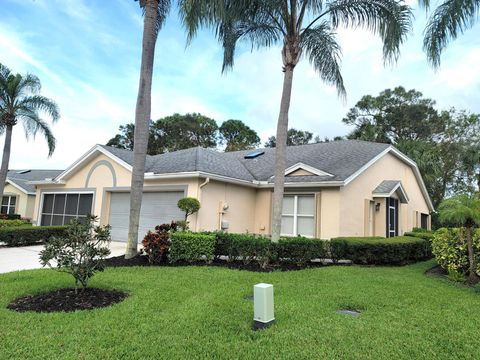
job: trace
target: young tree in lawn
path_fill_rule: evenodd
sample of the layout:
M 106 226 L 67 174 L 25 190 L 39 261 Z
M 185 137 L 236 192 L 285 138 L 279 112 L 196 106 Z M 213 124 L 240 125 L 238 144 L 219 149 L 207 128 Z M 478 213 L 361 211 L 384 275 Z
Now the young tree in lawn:
M 431 15 L 424 31 L 424 48 L 428 59 L 432 66 L 436 68 L 440 67 L 441 54 L 451 40 L 455 40 L 460 35 L 472 27 L 478 19 L 480 14 L 480 0 L 445 0 L 438 5 Z M 430 5 L 430 0 L 419 0 L 420 5 L 429 10 Z
M 48 155 L 51 156 L 55 148 L 56 140 L 47 122 L 40 117 L 42 113 L 49 116 L 54 123 L 60 118 L 59 109 L 55 102 L 50 99 L 40 95 L 41 85 L 40 81 L 36 76 L 29 74 L 23 75 L 17 74 L 13 74 L 9 68 L 0 63 L 0 134 L 5 134 L 5 140 L 1 167 L 0 172 L 0 200 L 2 199 L 7 176 L 11 151 L 11 143 L 13 127 L 21 121 L 27 137 L 34 136 L 39 132 L 43 134 L 47 142 L 49 151 Z
M 240 120 L 231 119 L 223 122 L 219 129 L 220 141 L 226 145 L 225 151 L 228 152 L 232 151 L 247 150 L 252 149 L 258 146 L 260 142 L 258 135 L 255 130 L 252 129 Z
M 151 116 L 151 95 L 153 68 L 156 39 L 159 31 L 165 20 L 171 5 L 169 0 L 139 0 L 140 6 L 144 12 L 144 21 L 141 62 L 140 76 L 135 115 L 134 152 L 131 183 L 130 210 L 128 238 L 125 257 L 130 259 L 138 254 L 138 233 L 140 212 L 142 200 L 146 157 L 149 134 L 149 124 Z
M 475 226 L 480 225 L 480 198 L 476 196 L 461 194 L 445 200 L 442 203 L 439 207 L 440 219 L 443 222 L 454 223 L 461 227 L 462 233 L 464 234 L 467 246 L 469 263 L 469 272 L 468 281 L 470 284 L 474 284 L 478 282 L 478 277 L 476 273 L 477 267 L 473 244 L 473 234 Z
M 277 124 L 272 227 L 272 241 L 278 241 L 280 234 L 286 158 L 288 119 L 294 70 L 302 55 L 308 58 L 323 80 L 337 88 L 339 96 L 345 97 L 345 90 L 339 64 L 341 55 L 340 45 L 337 41 L 335 31 L 341 26 L 352 28 L 364 28 L 380 36 L 383 42 L 383 55 L 386 62 L 397 60 L 399 49 L 411 27 L 411 9 L 401 1 L 391 0 L 336 0 L 332 1 L 310 0 L 207 0 L 203 1 L 181 0 L 180 4 L 184 23 L 189 31 L 189 38 L 193 37 L 201 26 L 213 27 L 224 49 L 223 71 L 233 66 L 236 43 L 240 40 L 246 40 L 252 43 L 253 47 L 270 47 L 278 44 L 282 45 L 283 77 L 283 87 Z

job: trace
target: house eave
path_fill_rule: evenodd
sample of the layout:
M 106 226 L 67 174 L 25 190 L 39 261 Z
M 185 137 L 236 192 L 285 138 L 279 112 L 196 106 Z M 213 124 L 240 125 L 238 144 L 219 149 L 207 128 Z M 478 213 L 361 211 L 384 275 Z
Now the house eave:
M 13 181 L 7 178 L 5 182 L 11 185 L 17 189 L 28 195 L 35 195 L 35 192 L 31 192 L 17 184 Z

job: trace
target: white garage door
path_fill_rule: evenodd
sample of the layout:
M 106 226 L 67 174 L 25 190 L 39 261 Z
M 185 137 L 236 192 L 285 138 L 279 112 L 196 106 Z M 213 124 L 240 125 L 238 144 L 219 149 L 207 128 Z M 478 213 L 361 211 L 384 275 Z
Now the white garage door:
M 169 223 L 173 220 L 180 220 L 184 218 L 184 213 L 178 209 L 177 204 L 178 200 L 184 197 L 184 191 L 178 191 L 174 192 L 147 192 L 143 194 L 139 228 L 139 243 L 149 230 L 154 230 L 155 226 L 164 223 Z M 112 240 L 119 241 L 127 241 L 128 235 L 129 217 L 130 197 L 130 193 L 112 193 L 111 196 L 109 222 L 112 228 L 111 233 Z

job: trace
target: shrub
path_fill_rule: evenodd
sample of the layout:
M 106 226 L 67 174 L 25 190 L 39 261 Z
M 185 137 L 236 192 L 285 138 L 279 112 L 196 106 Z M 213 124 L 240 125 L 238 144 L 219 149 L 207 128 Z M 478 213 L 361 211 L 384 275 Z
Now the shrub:
M 295 262 L 299 266 L 303 266 L 312 260 L 317 258 L 322 259 L 329 257 L 328 248 L 328 242 L 323 240 L 301 237 L 282 237 L 277 244 L 277 255 L 279 259 Z
M 434 233 L 433 232 L 425 231 L 419 232 L 415 231 L 416 227 L 415 229 L 414 227 L 414 231 L 404 233 L 404 236 L 409 236 L 419 238 L 430 241 L 433 239 L 434 235 Z
M 412 232 L 417 233 L 433 233 L 433 231 L 427 229 L 416 227 L 415 226 L 412 230 Z
M 33 245 L 47 241 L 53 237 L 61 237 L 65 236 L 67 227 L 65 226 L 37 226 L 25 225 L 23 226 L 4 228 L 0 228 L 0 241 L 11 247 Z
M 185 221 L 187 221 L 188 216 L 189 216 L 199 211 L 200 207 L 200 203 L 198 199 L 190 197 L 186 197 L 181 199 L 180 199 L 177 204 L 178 208 L 183 211 L 185 212 Z
M 56 268 L 60 271 L 69 273 L 74 277 L 75 289 L 76 293 L 80 283 L 83 291 L 87 287 L 89 279 L 97 272 L 104 270 L 104 260 L 110 253 L 108 246 L 110 240 L 110 226 L 94 226 L 98 217 L 90 216 L 84 222 L 74 218 L 67 228 L 66 233 L 63 237 L 53 237 L 46 242 L 45 247 L 40 253 L 40 261 L 43 266 L 47 265 L 52 268 Z
M 178 232 L 171 234 L 171 239 L 169 255 L 170 261 L 175 262 L 183 260 L 188 262 L 205 261 L 208 263 L 212 261 L 214 257 L 215 243 L 215 236 L 206 234 L 186 232 Z
M 171 224 L 165 224 L 159 225 L 155 227 L 155 232 L 148 231 L 142 242 L 143 247 L 142 251 L 148 256 L 149 263 L 152 264 L 164 260 L 169 251 L 170 243 L 170 234 L 177 230 L 177 223 L 172 221 Z
M 21 219 L 21 215 L 17 214 L 0 214 L 0 220 L 19 220 Z
M 435 232 L 432 242 L 432 250 L 438 263 L 450 273 L 459 273 L 467 276 L 469 270 L 468 251 L 465 237 L 460 234 L 461 230 L 457 228 L 452 229 L 442 228 Z M 474 254 L 477 260 L 477 265 L 480 258 L 480 230 L 477 229 L 473 236 Z M 480 265 L 477 268 L 477 274 L 480 275 Z
M 3 228 L 7 228 L 23 226 L 31 226 L 31 223 L 27 220 L 22 220 L 18 219 L 12 220 L 6 220 L 0 219 L 0 229 Z
M 276 244 L 272 243 L 269 238 L 262 236 L 257 236 L 250 234 L 241 234 L 218 232 L 216 234 L 215 255 L 219 256 L 223 255 L 228 257 L 228 262 L 240 260 L 246 265 L 254 261 L 258 262 L 261 267 L 264 268 L 268 265 L 268 263 L 276 259 Z
M 393 265 L 402 265 L 411 262 L 427 259 L 431 257 L 431 248 L 429 242 L 423 239 L 405 236 L 390 238 L 347 238 L 349 237 L 331 239 L 330 244 L 331 257 L 336 261 L 343 259 L 350 260 L 354 263 L 358 264 Z

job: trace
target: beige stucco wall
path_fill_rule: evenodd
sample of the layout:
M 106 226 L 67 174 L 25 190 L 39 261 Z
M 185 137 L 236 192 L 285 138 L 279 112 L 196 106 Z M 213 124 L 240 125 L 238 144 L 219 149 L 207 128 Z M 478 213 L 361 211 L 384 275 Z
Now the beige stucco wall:
M 216 181 L 211 181 L 202 187 L 200 195 L 201 208 L 198 214 L 198 223 L 197 230 L 220 230 L 222 221 L 228 223 L 228 231 L 236 233 L 257 232 L 255 226 L 255 211 L 257 195 L 257 190 L 254 188 Z M 224 210 L 224 206 L 229 208 Z
M 10 184 L 5 184 L 4 191 L 4 196 L 16 196 L 16 201 L 15 212 L 25 218 L 31 219 L 33 217 L 34 209 L 35 195 L 29 195 L 15 187 Z
M 365 232 L 365 199 L 372 200 L 376 203 L 380 203 L 380 210 L 375 213 L 375 236 L 385 236 L 386 212 L 385 205 L 386 207 L 385 199 L 381 198 L 374 199 L 372 195 L 372 190 L 376 188 L 383 180 L 400 180 L 409 198 L 409 203 L 400 205 L 399 218 L 399 234 L 410 231 L 414 225 L 412 213 L 415 211 L 428 214 L 429 210 L 413 171 L 412 168 L 391 154 L 387 154 L 370 167 L 361 175 L 346 186 L 341 188 L 339 194 L 341 221 L 339 236 L 363 236 Z

